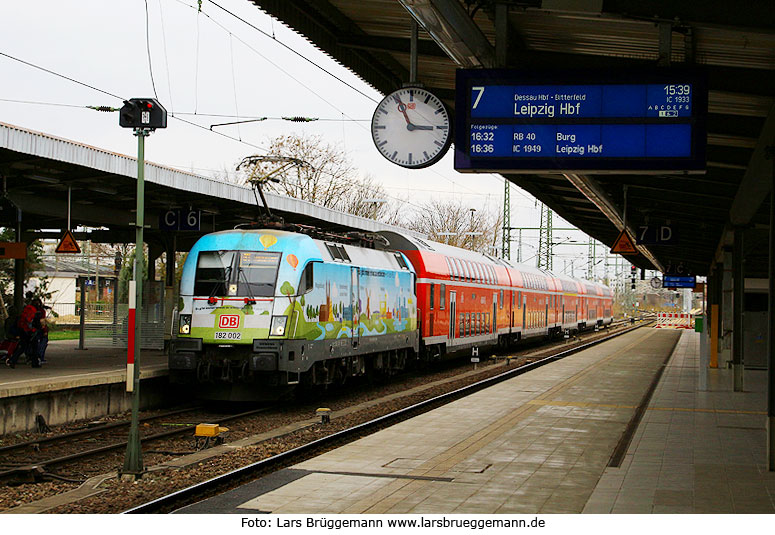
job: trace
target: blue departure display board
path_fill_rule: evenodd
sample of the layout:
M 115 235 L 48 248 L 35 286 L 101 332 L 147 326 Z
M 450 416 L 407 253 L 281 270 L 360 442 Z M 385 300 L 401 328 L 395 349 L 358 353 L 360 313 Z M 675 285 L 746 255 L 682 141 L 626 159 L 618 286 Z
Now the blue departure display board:
M 544 170 L 548 171 L 651 172 L 676 171 L 702 172 L 705 168 L 707 85 L 703 77 L 695 72 L 669 70 L 622 73 L 618 75 L 589 73 L 525 73 L 508 70 L 457 70 L 455 168 L 460 171 L 534 172 Z
M 696 276 L 683 276 L 665 275 L 663 279 L 663 288 L 696 288 Z

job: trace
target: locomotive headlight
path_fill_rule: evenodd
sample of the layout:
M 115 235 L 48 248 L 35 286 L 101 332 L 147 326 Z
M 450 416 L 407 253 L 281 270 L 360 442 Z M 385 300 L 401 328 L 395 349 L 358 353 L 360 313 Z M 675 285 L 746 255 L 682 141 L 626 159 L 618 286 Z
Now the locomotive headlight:
M 181 314 L 179 317 L 179 334 L 189 334 L 191 328 L 192 314 Z
M 284 336 L 287 322 L 287 316 L 273 316 L 271 322 L 270 331 L 270 335 L 275 336 Z

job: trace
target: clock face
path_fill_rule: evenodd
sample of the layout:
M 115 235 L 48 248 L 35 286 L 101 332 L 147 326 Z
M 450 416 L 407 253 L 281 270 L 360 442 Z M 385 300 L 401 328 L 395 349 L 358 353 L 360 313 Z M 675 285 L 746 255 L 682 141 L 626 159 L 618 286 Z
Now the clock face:
M 426 167 L 438 161 L 447 151 L 451 142 L 451 130 L 449 114 L 441 100 L 427 90 L 415 87 L 406 87 L 389 94 L 378 104 L 374 113 L 371 126 L 372 138 L 379 152 L 390 161 L 401 166 L 414 169 Z

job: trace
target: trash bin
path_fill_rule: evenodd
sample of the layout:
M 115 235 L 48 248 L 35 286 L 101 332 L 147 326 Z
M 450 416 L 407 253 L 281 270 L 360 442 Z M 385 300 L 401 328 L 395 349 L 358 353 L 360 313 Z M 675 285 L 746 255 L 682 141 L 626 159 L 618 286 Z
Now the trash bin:
M 695 332 L 703 332 L 703 323 L 704 317 L 701 315 L 697 315 L 699 316 L 695 316 L 695 323 L 694 328 Z

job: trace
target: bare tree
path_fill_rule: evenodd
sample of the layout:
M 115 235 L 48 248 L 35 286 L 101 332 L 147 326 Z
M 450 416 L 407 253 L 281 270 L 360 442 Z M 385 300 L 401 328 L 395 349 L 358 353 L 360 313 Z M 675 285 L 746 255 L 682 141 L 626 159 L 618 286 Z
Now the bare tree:
M 495 254 L 502 227 L 502 217 L 498 211 L 491 211 L 486 208 L 482 209 L 473 209 L 458 201 L 447 201 L 435 200 L 424 204 L 404 222 L 404 226 L 427 235 L 431 240 L 484 253 Z
M 336 146 L 324 142 L 321 136 L 293 135 L 280 136 L 270 141 L 268 152 L 272 155 L 296 159 L 302 161 L 306 165 L 287 166 L 281 169 L 277 163 L 269 162 L 257 162 L 253 166 L 242 168 L 242 181 L 252 174 L 260 176 L 271 175 L 278 182 L 267 182 L 267 189 L 283 195 L 312 202 L 318 205 L 360 216 L 379 219 L 380 214 L 387 209 L 383 203 L 374 201 L 386 199 L 385 189 L 370 176 L 361 177 L 346 152 Z

